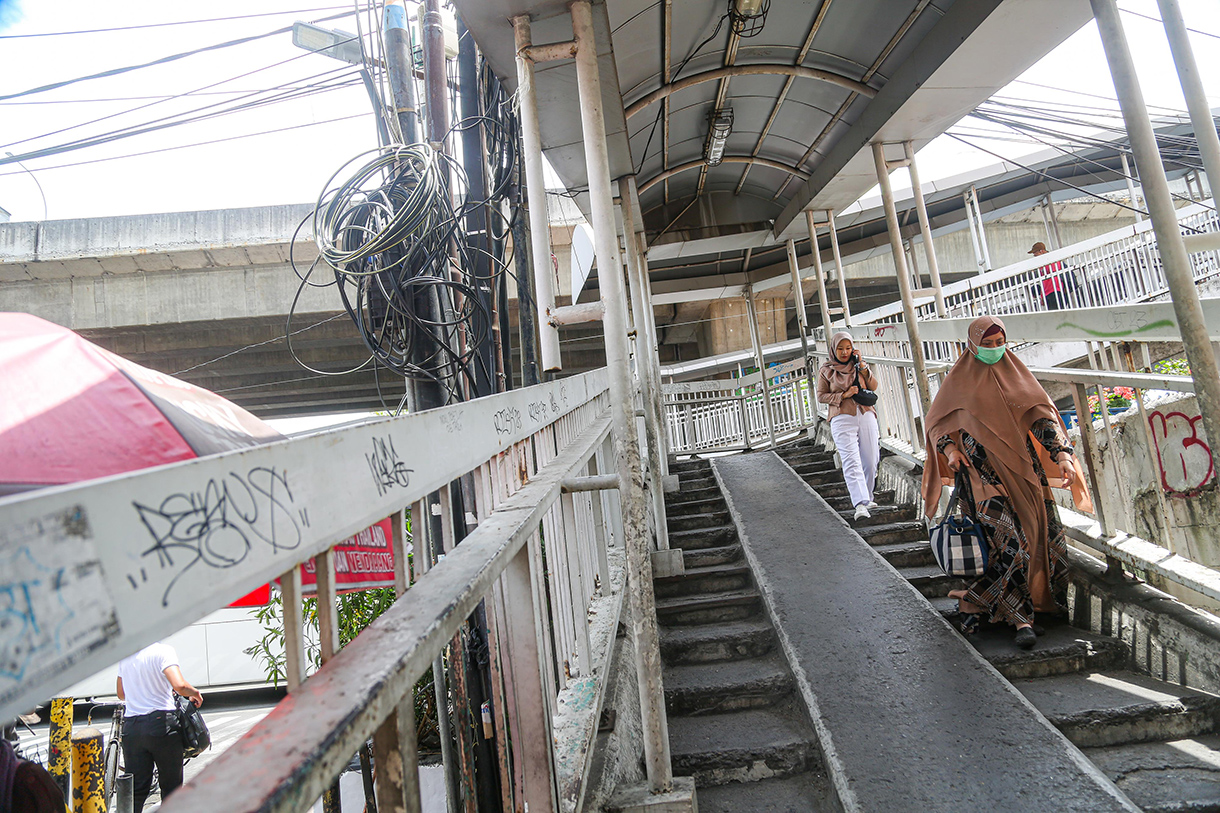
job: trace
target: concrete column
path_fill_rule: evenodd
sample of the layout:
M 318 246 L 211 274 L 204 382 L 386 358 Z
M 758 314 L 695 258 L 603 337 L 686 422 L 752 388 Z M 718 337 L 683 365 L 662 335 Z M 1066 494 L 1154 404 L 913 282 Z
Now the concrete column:
M 937 316 L 943 318 L 947 317 L 947 312 L 928 214 L 915 159 L 915 153 L 911 141 L 907 141 L 903 144 L 915 200 L 917 215 L 935 298 Z
M 672 789 L 673 781 L 662 672 L 639 449 L 636 440 L 628 354 L 625 302 L 617 240 L 599 65 L 590 2 L 578 0 L 569 6 L 576 45 L 576 67 L 584 152 L 588 176 L 595 251 L 602 286 L 606 351 L 623 519 L 629 595 L 638 686 L 641 703 L 644 761 L 650 789 L 657 794 Z
M 883 143 L 875 141 L 872 146 L 876 171 L 882 194 L 891 248 L 897 276 L 914 367 L 915 381 L 923 412 L 926 417 L 931 405 L 931 398 L 922 345 L 919 338 L 919 324 L 913 301 L 897 215 Z M 920 438 L 913 438 L 913 443 L 918 444 Z
M 550 315 L 556 305 L 551 274 L 551 251 L 536 91 L 534 64 L 524 53 L 532 44 L 530 20 L 528 14 L 512 18 L 517 52 L 516 59 L 523 157 L 526 179 L 526 196 L 528 201 L 531 251 L 539 327 L 541 361 L 544 372 L 561 370 L 561 361 L 558 328 L 550 323 Z
M 1220 139 L 1210 108 L 1178 0 L 1157 0 L 1168 40 L 1188 108 L 1210 187 L 1214 190 L 1220 181 Z M 1200 193 L 1202 198 L 1202 184 L 1199 180 Z
M 1209 337 L 1185 246 L 1157 145 L 1129 49 L 1114 0 L 1091 0 L 1141 179 L 1175 313 L 1178 320 L 1205 430 L 1213 445 L 1220 437 L 1220 375 Z
M 845 325 L 850 327 L 852 322 L 843 265 L 841 257 L 840 247 L 837 238 L 834 210 L 826 210 L 832 250 L 844 319 Z
M 829 342 L 832 321 L 827 300 L 825 281 L 818 243 L 814 211 L 806 210 L 807 229 L 810 237 L 812 263 L 817 283 L 821 316 L 823 329 L 826 335 L 826 341 Z
M 760 388 L 763 395 L 764 418 L 767 426 L 769 442 L 772 448 L 776 446 L 774 423 L 769 393 L 764 357 L 759 329 L 759 323 L 756 310 L 752 286 L 748 286 L 744 293 L 752 343 L 756 362 L 761 378 Z

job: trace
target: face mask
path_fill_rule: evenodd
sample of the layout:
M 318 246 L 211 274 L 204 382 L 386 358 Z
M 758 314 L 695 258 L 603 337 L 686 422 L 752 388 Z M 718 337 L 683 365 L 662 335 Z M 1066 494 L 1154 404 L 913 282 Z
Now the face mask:
M 977 359 L 988 365 L 992 365 L 998 362 L 1004 355 L 1006 348 L 1005 344 L 1000 346 L 992 348 L 984 347 L 979 347 L 975 355 Z

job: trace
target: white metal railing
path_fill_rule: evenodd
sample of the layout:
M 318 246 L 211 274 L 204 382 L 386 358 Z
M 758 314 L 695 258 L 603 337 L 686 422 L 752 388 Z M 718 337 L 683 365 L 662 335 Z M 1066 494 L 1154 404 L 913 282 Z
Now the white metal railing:
M 1037 257 L 1031 258 L 942 287 L 949 316 L 1001 315 L 1049 310 L 1045 289 L 1064 291 L 1060 308 L 1088 308 L 1159 299 L 1169 294 L 1151 221 L 1145 220 Z M 1191 204 L 1178 211 L 1179 222 L 1186 234 L 1220 232 L 1220 214 L 1204 205 Z M 902 303 L 893 303 L 852 316 L 853 326 L 893 324 L 902 321 Z M 1192 252 L 1191 263 L 1196 282 L 1220 275 L 1220 251 Z M 936 318 L 935 305 L 929 296 L 915 305 L 919 319 Z
M 9 607 L 29 622 L 0 633 L 5 656 L 0 675 L 0 718 L 6 719 L 283 573 L 289 670 L 304 676 L 303 648 L 289 631 L 299 614 L 299 566 L 312 558 L 319 569 L 322 626 L 335 621 L 325 608 L 328 553 L 333 545 L 388 514 L 395 516 L 394 550 L 399 601 L 302 684 L 290 687 L 290 697 L 162 807 L 167 811 L 215 811 L 218 798 L 231 810 L 303 810 L 322 794 L 363 742 L 375 738 L 379 800 L 383 809 L 419 809 L 412 687 L 450 645 L 461 647 L 460 629 L 481 603 L 485 608 L 492 677 L 490 700 L 504 809 L 556 810 L 582 792 L 623 595 L 622 522 L 617 491 L 564 491 L 570 477 L 616 472 L 611 445 L 607 372 L 599 371 L 462 404 L 0 501 L 0 594 L 24 597 Z M 478 526 L 465 536 L 472 518 L 458 514 L 449 493 L 458 480 L 474 498 Z M 478 726 L 458 725 L 454 773 L 470 771 L 461 743 Z M 427 529 L 434 493 L 439 493 L 439 536 Z M 405 538 L 404 512 L 414 517 L 414 539 Z M 571 747 L 556 754 L 560 729 Z

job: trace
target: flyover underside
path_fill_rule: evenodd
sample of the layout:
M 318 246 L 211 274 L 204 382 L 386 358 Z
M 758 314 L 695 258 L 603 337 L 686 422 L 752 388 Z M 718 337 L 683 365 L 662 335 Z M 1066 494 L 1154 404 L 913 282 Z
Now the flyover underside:
M 910 585 L 775 454 L 768 452 L 715 459 L 712 463 L 812 715 L 829 771 L 836 779 L 836 791 L 848 810 L 995 810 L 1019 808 L 1033 794 L 1048 808 L 1083 811 L 1134 810 L 1130 802 L 958 635 Z

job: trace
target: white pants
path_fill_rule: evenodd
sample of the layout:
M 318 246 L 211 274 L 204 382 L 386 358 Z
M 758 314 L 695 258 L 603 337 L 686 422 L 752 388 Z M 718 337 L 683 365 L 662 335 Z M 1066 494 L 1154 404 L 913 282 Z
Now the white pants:
M 875 413 L 868 412 L 855 415 L 841 414 L 834 417 L 830 423 L 831 434 L 841 459 L 843 472 L 853 506 L 872 501 L 878 463 L 880 454 L 878 421 Z

